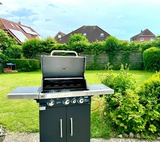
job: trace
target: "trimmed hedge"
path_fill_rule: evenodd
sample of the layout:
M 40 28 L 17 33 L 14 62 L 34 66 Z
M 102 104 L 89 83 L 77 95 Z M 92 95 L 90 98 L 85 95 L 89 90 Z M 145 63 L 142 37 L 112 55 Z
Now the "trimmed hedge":
M 1 63 L 0 64 L 0 73 L 4 72 L 3 71 L 3 67 Z
M 159 128 L 160 120 L 160 72 L 159 72 L 155 74 L 150 78 L 145 81 L 144 82 L 139 88 L 139 90 L 137 92 L 140 97 L 140 103 L 143 105 L 144 109 L 144 115 L 142 116 L 143 120 L 142 123 L 144 127 L 142 131 L 149 135 L 154 134 L 156 136 L 160 136 L 160 126 Z
M 10 59 L 9 62 L 11 62 L 15 64 L 16 64 L 17 70 L 21 72 L 25 72 L 36 71 L 40 69 L 40 62 L 36 59 Z
M 143 57 L 144 65 L 146 70 L 155 71 L 160 71 L 160 48 L 154 47 L 150 47 L 152 48 L 146 49 L 143 53 Z

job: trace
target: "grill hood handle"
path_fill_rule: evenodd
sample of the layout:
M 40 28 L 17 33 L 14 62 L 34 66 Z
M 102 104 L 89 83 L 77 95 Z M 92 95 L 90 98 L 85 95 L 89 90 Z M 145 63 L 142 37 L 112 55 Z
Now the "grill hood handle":
M 53 50 L 50 54 L 50 56 L 53 56 L 54 53 L 70 53 L 68 54 L 72 53 L 76 55 L 77 58 L 78 56 L 77 52 L 73 51 L 60 50 Z

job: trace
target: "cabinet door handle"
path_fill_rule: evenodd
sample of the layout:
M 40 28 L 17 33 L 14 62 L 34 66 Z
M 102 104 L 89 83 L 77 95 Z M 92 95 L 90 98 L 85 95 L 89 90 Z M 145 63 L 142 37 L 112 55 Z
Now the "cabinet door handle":
M 73 136 L 73 130 L 74 132 L 73 127 L 73 118 L 70 118 L 70 123 L 71 129 L 70 136 Z
M 60 138 L 63 138 L 63 121 L 64 120 L 60 119 Z

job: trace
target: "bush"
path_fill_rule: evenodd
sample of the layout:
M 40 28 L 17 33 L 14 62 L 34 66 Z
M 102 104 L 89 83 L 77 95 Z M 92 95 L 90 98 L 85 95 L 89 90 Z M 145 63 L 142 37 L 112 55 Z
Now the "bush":
M 32 71 L 36 71 L 40 69 L 40 64 L 38 60 L 34 59 L 12 59 L 8 61 L 11 62 L 15 64 L 16 64 L 16 66 L 19 72 L 20 71 L 28 72 Z
M 148 135 L 151 134 L 158 134 L 156 135 L 160 136 L 160 126 L 159 128 L 160 120 L 160 72 L 158 72 L 150 78 L 145 81 L 144 82 L 139 88 L 137 92 L 140 97 L 140 103 L 144 106 L 145 110 L 145 114 L 143 116 L 143 120 L 145 123 L 144 128 L 145 126 L 145 131 Z
M 148 49 L 143 52 L 143 56 L 144 66 L 146 70 L 155 71 L 159 71 L 160 69 L 160 48 L 152 47 Z
M 13 46 L 6 48 L 8 49 L 3 50 L 3 54 L 5 55 L 9 58 L 11 58 L 18 59 L 22 57 L 22 50 L 20 45 L 11 45 Z
M 8 59 L 4 54 L 0 53 L 0 63 L 4 64 L 7 60 Z
M 126 93 L 123 95 L 120 93 L 118 93 L 114 94 L 110 101 L 108 103 L 109 105 L 107 109 L 111 110 L 108 112 L 111 119 L 113 123 L 113 127 L 118 131 L 115 131 L 119 134 L 123 134 L 125 133 L 129 134 L 131 132 L 135 134 L 140 132 L 145 129 L 144 125 L 144 121 L 142 117 L 144 115 L 144 111 L 143 107 L 139 102 L 139 96 L 132 90 L 128 89 L 124 92 Z M 116 106 L 114 109 L 111 107 L 113 103 L 117 105 Z
M 120 71 L 116 74 L 115 74 L 111 71 L 110 71 L 106 74 L 104 80 L 103 78 L 102 83 L 109 87 L 114 89 L 115 93 L 120 93 L 124 94 L 126 89 L 134 89 L 135 87 L 135 82 L 132 78 L 132 75 L 128 73 L 127 72 L 124 68 L 125 68 L 122 64 L 121 67 Z
M 12 45 L 15 44 L 15 40 L 8 35 L 7 32 L 6 32 L 1 29 L 0 30 L 0 50 L 2 50 L 2 51 L 8 48 Z
M 107 52 L 114 52 L 119 50 L 120 46 L 120 42 L 116 37 L 110 36 L 106 38 L 104 45 L 104 50 Z
M 79 53 L 85 51 L 85 50 L 87 47 L 89 43 L 87 38 L 81 34 L 73 34 L 75 35 L 71 35 L 69 38 L 68 46 L 70 50 L 73 50 Z
M 105 107 L 104 113 L 108 115 L 103 117 L 106 121 L 110 120 L 111 122 L 112 131 L 115 131 L 116 135 L 121 134 L 127 133 L 128 135 L 130 132 L 135 133 L 141 132 L 144 128 L 143 118 L 142 117 L 144 114 L 143 106 L 139 103 L 139 96 L 134 92 L 135 88 L 135 83 L 133 79 L 131 74 L 127 73 L 127 72 L 122 65 L 120 72 L 115 74 L 111 71 L 106 75 L 105 79 L 102 80 L 102 83 L 114 89 L 115 93 L 116 94 L 110 95 L 106 95 L 105 98 L 107 104 Z
M 3 71 L 3 66 L 0 62 L 0 73 L 4 72 Z

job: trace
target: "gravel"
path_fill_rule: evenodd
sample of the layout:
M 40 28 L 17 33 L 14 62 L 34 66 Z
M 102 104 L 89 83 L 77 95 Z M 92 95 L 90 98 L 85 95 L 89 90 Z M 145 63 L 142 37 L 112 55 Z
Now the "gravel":
M 15 134 L 10 134 L 6 135 L 6 136 L 3 142 L 39 142 L 39 134 L 37 133 L 19 133 Z M 102 139 L 96 139 L 92 138 L 90 142 L 152 142 L 148 140 L 145 140 L 133 139 L 125 138 L 127 139 L 119 138 L 112 138 L 108 140 Z M 151 141 L 154 142 L 160 142 L 160 140 L 155 140 L 157 141 Z

